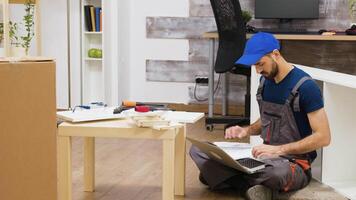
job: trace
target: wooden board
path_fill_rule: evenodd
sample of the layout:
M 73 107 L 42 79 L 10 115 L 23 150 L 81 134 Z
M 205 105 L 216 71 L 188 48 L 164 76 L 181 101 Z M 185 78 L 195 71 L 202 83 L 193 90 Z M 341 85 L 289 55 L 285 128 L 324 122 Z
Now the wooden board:
M 330 36 L 316 35 L 310 34 L 312 35 L 292 34 L 274 34 L 275 37 L 280 40 L 317 40 L 336 41 L 356 41 L 356 36 L 344 35 L 336 35 Z M 218 33 L 216 32 L 207 32 L 203 34 L 203 38 L 205 38 L 209 39 L 209 38 L 213 39 L 213 38 L 217 39 L 218 37 Z M 247 38 L 249 38 L 254 34 L 247 34 Z

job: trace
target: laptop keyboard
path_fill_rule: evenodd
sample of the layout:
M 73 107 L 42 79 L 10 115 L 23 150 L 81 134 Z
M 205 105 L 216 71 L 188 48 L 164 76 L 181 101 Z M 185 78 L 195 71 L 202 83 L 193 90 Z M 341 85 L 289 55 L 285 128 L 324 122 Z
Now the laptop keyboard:
M 250 169 L 263 165 L 265 165 L 265 163 L 259 161 L 254 159 L 248 158 L 244 158 L 242 159 L 238 159 L 237 161 L 243 166 Z

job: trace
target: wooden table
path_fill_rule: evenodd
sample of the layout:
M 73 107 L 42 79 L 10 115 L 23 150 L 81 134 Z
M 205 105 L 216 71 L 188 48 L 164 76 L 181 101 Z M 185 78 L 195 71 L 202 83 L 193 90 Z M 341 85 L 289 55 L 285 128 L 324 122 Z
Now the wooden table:
M 162 200 L 173 200 L 175 195 L 184 195 L 185 189 L 185 145 L 186 129 L 185 125 L 178 127 L 159 130 L 148 128 L 139 128 L 129 119 L 123 120 L 114 120 L 86 123 L 78 123 L 76 124 L 65 122 L 59 125 L 58 132 L 58 194 L 59 200 L 72 200 L 72 159 L 71 155 L 72 147 L 72 136 L 84 137 L 84 191 L 93 192 L 95 188 L 95 137 L 110 138 L 150 139 L 155 139 L 163 141 Z
M 329 35 L 309 34 L 272 34 L 279 40 L 304 40 L 302 41 L 309 40 L 315 41 L 317 40 L 336 41 L 356 41 L 356 36 L 350 35 L 341 34 L 333 35 Z M 214 31 L 210 32 L 206 32 L 202 34 L 203 38 L 210 39 L 218 39 L 219 37 L 218 32 Z M 246 37 L 249 38 L 254 35 L 252 34 L 246 34 Z

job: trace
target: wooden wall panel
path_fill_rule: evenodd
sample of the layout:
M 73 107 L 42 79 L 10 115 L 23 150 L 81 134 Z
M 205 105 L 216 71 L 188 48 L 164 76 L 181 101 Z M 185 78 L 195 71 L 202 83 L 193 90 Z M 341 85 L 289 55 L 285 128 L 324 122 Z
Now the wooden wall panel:
M 202 33 L 207 31 L 216 30 L 215 22 L 209 0 L 189 0 L 189 17 L 146 17 L 147 38 L 185 39 L 189 39 L 189 61 L 183 61 L 148 60 L 146 63 L 147 81 L 163 81 L 194 82 L 195 75 L 208 75 L 209 44 L 207 40 L 202 38 Z M 287 41 L 283 41 L 283 55 L 291 62 L 352 74 L 356 74 L 355 63 L 356 56 L 352 53 L 356 51 L 355 45 L 349 42 Z M 348 0 L 320 0 L 319 11 L 320 18 L 316 20 L 294 20 L 291 27 L 301 28 L 305 28 L 312 31 L 316 31 L 320 29 L 344 30 L 349 27 L 351 20 L 348 9 Z M 255 19 L 248 24 L 256 27 L 275 28 L 278 24 L 278 20 L 267 20 Z M 254 14 L 255 1 L 247 0 L 239 0 L 243 10 L 247 10 Z M 233 91 L 237 88 L 236 85 L 231 88 L 233 94 L 240 96 L 239 91 Z M 245 87 L 245 82 L 240 82 L 241 87 Z M 207 92 L 202 89 L 201 93 Z M 194 102 L 193 97 L 190 101 Z

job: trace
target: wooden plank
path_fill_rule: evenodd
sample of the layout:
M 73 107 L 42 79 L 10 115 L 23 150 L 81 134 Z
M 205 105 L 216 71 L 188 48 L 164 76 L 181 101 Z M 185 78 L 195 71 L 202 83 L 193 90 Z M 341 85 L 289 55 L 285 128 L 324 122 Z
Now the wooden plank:
M 214 17 L 191 17 L 187 18 L 181 17 L 146 17 L 146 32 L 147 38 L 168 38 L 175 39 L 202 38 L 202 34 L 207 31 L 211 30 L 216 30 L 216 25 Z
M 209 0 L 189 0 L 189 16 L 194 17 L 200 17 L 213 16 L 213 13 L 211 5 Z
M 210 58 L 209 51 L 206 50 L 209 48 L 209 40 L 201 39 L 190 39 L 189 42 L 189 56 L 188 60 L 190 61 L 194 61 L 199 62 L 208 63 Z M 208 69 L 208 65 L 206 68 Z M 217 48 L 216 49 L 217 51 Z
M 194 17 L 204 17 L 213 16 L 213 13 L 211 5 L 209 0 L 189 0 L 189 16 Z M 253 9 L 254 7 L 254 1 L 246 0 L 241 0 L 239 1 L 242 9 L 245 10 L 250 10 L 250 13 Z
M 305 40 L 310 41 L 308 40 L 317 41 L 356 41 L 356 36 L 348 35 L 335 35 L 331 36 L 317 35 L 312 34 L 310 35 L 305 34 L 307 35 L 299 34 L 301 35 L 291 34 L 274 34 L 275 37 L 280 40 Z M 204 32 L 202 35 L 203 38 L 210 39 L 218 39 L 218 33 L 215 31 L 211 31 L 213 32 Z M 247 38 L 249 38 L 254 34 L 247 34 Z
M 208 62 L 200 62 L 174 61 L 150 60 L 146 60 L 146 80 L 151 81 L 174 82 L 195 82 L 195 75 L 204 76 L 208 75 Z

